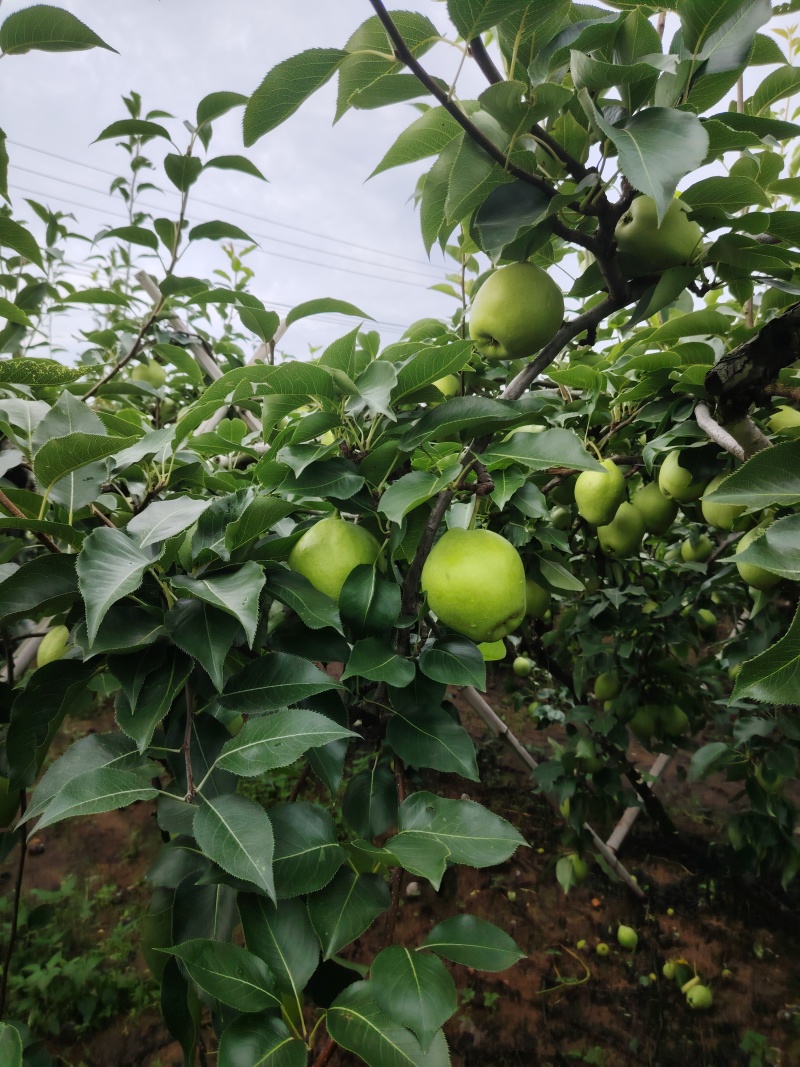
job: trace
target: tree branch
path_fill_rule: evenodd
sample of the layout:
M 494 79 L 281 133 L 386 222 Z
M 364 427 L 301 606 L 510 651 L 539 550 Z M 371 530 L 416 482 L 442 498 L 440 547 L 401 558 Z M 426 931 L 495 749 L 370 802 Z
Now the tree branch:
M 193 695 L 188 682 L 185 687 L 186 709 L 186 724 L 182 749 L 184 761 L 186 780 L 186 793 L 184 799 L 187 803 L 191 803 L 196 795 L 194 784 L 191 754 L 191 743 L 194 715 L 194 706 Z
M 0 1018 L 5 1017 L 10 965 L 16 942 L 18 925 L 21 895 L 27 849 L 25 824 L 21 824 L 19 831 L 20 854 L 17 869 L 12 907 L 11 925 L 0 982 Z M 24 816 L 27 803 L 27 792 L 23 789 L 20 794 L 21 817 Z
M 740 461 L 744 461 L 746 454 L 741 444 L 713 418 L 707 404 L 699 401 L 695 408 L 695 417 L 699 426 L 710 439 L 731 454 Z
M 0 505 L 8 511 L 13 517 L 24 519 L 28 518 L 7 496 L 1 489 L 0 491 Z M 42 532 L 34 532 L 34 537 L 49 550 L 52 554 L 60 554 L 61 551 L 52 540 L 52 539 Z
M 410 50 L 381 0 L 369 0 L 383 26 L 394 48 L 396 60 L 405 65 L 469 135 L 471 139 L 504 169 L 510 175 L 538 189 L 550 198 L 555 197 L 555 191 L 549 183 L 537 175 L 531 173 L 518 166 L 477 127 L 473 124 L 449 95 L 424 69 Z
M 127 364 L 138 354 L 142 346 L 145 335 L 158 317 L 164 302 L 162 297 L 160 302 L 146 318 L 139 331 L 129 352 L 120 360 L 116 364 L 107 375 L 94 384 L 82 397 L 85 402 L 97 393 L 99 389 L 109 381 Z

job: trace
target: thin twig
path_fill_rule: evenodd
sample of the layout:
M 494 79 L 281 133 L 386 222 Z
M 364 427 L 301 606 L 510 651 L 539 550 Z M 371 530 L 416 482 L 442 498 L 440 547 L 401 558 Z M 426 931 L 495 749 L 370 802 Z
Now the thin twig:
M 384 947 L 391 945 L 393 941 L 405 871 L 402 867 L 398 865 L 393 871 L 391 883 L 391 902 L 384 929 L 383 938 Z M 406 798 L 406 788 L 404 766 L 403 761 L 396 755 L 394 763 L 394 768 L 398 808 Z
M 185 687 L 186 709 L 186 723 L 182 750 L 184 761 L 186 780 L 186 793 L 184 799 L 187 803 L 191 803 L 196 796 L 194 785 L 191 751 L 191 743 L 194 714 L 194 703 L 192 691 L 188 683 Z
M 307 762 L 297 779 L 293 787 L 289 797 L 289 802 L 294 803 L 298 798 L 301 791 L 311 772 L 310 764 Z
M 121 359 L 115 365 L 105 376 L 97 382 L 83 395 L 82 399 L 86 401 L 96 394 L 98 390 L 118 374 L 121 369 L 137 356 L 142 346 L 145 336 L 158 317 L 163 305 L 163 297 L 161 300 L 146 318 L 139 331 L 129 352 Z
M 330 1061 L 338 1046 L 336 1042 L 331 1037 L 311 1067 L 325 1067 Z
M 10 965 L 16 942 L 25 860 L 27 854 L 26 829 L 24 823 L 19 830 L 20 853 L 17 870 L 12 908 L 11 925 L 0 985 L 0 1018 L 5 1017 Z M 23 788 L 20 792 L 20 800 L 21 816 L 24 816 L 27 805 L 27 792 Z
M 407 615 L 415 615 L 417 608 L 418 589 L 423 567 L 434 541 L 437 531 L 454 495 L 454 490 L 448 489 L 441 491 L 438 495 L 418 545 L 415 555 L 404 580 L 402 590 L 402 612 Z
M 9 499 L 5 493 L 0 490 L 0 505 L 8 511 L 16 518 L 27 519 L 28 517 Z M 34 532 L 34 537 L 52 553 L 60 555 L 61 551 L 51 539 L 45 534 L 41 532 Z
M 92 513 L 104 524 L 108 527 L 115 529 L 117 528 L 113 522 L 93 503 L 90 506 Z
M 710 410 L 707 404 L 701 401 L 695 406 L 695 416 L 697 423 L 707 436 L 714 442 L 731 454 L 740 461 L 744 461 L 746 457 L 745 451 L 741 444 L 712 417 Z

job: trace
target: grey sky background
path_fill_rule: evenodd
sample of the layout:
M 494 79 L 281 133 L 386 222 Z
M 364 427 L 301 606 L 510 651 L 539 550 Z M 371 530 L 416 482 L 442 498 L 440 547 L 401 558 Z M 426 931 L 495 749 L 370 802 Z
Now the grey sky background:
M 250 94 L 274 64 L 311 46 L 342 46 L 353 30 L 374 12 L 364 0 L 62 0 L 59 5 L 83 20 L 121 54 L 100 50 L 60 54 L 30 53 L 0 62 L 0 123 L 9 137 L 11 190 L 18 213 L 27 214 L 26 195 L 57 209 L 74 212 L 80 233 L 95 234 L 105 225 L 123 225 L 123 203 L 106 195 L 112 174 L 123 173 L 126 156 L 113 142 L 92 143 L 104 126 L 127 115 L 121 97 L 134 89 L 142 95 L 144 108 L 169 110 L 178 121 L 165 123 L 181 148 L 189 138 L 181 120 L 193 120 L 199 99 L 219 89 Z M 431 164 L 427 161 L 366 179 L 390 145 L 418 113 L 409 105 L 349 113 L 334 127 L 335 78 L 284 124 L 247 150 L 242 145 L 240 108 L 216 121 L 209 155 L 245 154 L 262 170 L 270 184 L 230 171 L 207 171 L 194 188 L 189 212 L 192 223 L 220 218 L 243 227 L 261 246 L 247 261 L 256 272 L 252 291 L 281 314 L 302 301 L 326 295 L 352 301 L 377 320 L 384 344 L 396 339 L 413 320 L 426 316 L 450 316 L 454 300 L 429 288 L 455 268 L 435 249 L 427 260 L 411 198 L 418 175 Z M 353 320 L 327 316 L 294 324 L 279 348 L 289 355 L 306 358 L 310 346 L 326 345 L 353 326 Z M 203 241 L 192 247 L 179 266 L 179 273 L 206 276 L 228 264 L 216 242 Z M 425 57 L 426 67 L 450 82 L 459 68 L 460 52 L 441 44 Z M 144 194 L 141 201 L 176 217 L 178 197 L 162 174 L 156 178 L 166 192 Z M 428 15 L 439 29 L 453 35 L 442 1 L 416 0 L 407 6 Z M 461 98 L 476 96 L 486 84 L 472 63 L 466 63 L 457 86 Z M 30 0 L 0 0 L 0 19 L 30 4 Z M 555 278 L 565 291 L 571 282 L 564 268 L 555 268 Z M 54 340 L 67 344 L 76 315 Z M 164 153 L 163 141 L 149 144 L 149 153 Z
M 33 52 L 0 62 L 0 121 L 9 139 L 11 190 L 16 210 L 26 215 L 25 195 L 76 215 L 81 233 L 94 234 L 105 224 L 122 225 L 123 202 L 108 198 L 109 173 L 122 173 L 126 156 L 111 142 L 92 143 L 100 131 L 114 120 L 128 116 L 120 97 L 134 89 L 142 95 L 145 109 L 159 108 L 193 121 L 198 101 L 208 93 L 224 89 L 250 94 L 273 65 L 310 46 L 341 46 L 355 27 L 373 12 L 366 0 L 286 2 L 282 0 L 62 0 L 59 5 L 79 17 L 121 54 L 100 50 L 60 54 Z M 254 293 L 280 313 L 312 297 L 333 296 L 353 302 L 378 321 L 384 343 L 397 338 L 413 319 L 452 314 L 454 300 L 429 289 L 448 269 L 440 252 L 427 261 L 411 196 L 424 164 L 395 170 L 366 181 L 377 162 L 417 112 L 408 106 L 348 113 L 334 128 L 335 79 L 281 127 L 245 151 L 241 135 L 241 108 L 216 121 L 209 154 L 245 154 L 262 170 L 270 184 L 230 171 L 206 171 L 192 194 L 221 208 L 195 202 L 189 209 L 192 222 L 221 218 L 243 227 L 262 247 L 247 260 L 256 271 Z M 293 326 L 280 347 L 302 358 L 312 345 L 326 344 L 354 325 L 352 319 L 309 319 Z M 214 242 L 199 242 L 182 261 L 179 273 L 204 275 L 227 262 Z M 457 50 L 440 47 L 435 61 L 438 72 L 453 77 L 460 61 Z M 413 7 L 428 14 L 442 30 L 448 25 L 442 3 L 420 0 Z M 143 203 L 176 209 L 177 192 L 142 194 Z M 0 8 L 0 19 L 29 5 L 29 0 L 6 0 Z M 190 136 L 180 123 L 165 123 L 181 147 Z M 154 153 L 164 152 L 158 140 L 147 147 Z M 63 160 L 31 149 L 45 149 Z

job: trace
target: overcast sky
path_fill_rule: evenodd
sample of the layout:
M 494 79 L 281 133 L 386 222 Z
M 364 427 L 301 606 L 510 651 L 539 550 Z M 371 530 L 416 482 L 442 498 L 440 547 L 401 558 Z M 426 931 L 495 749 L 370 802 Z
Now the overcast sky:
M 250 95 L 274 64 L 308 47 L 342 46 L 353 29 L 373 12 L 366 0 L 113 0 L 63 0 L 59 3 L 86 23 L 120 54 L 100 50 L 60 54 L 33 52 L 0 62 L 1 124 L 9 138 L 11 190 L 17 212 L 26 214 L 25 195 L 76 215 L 81 232 L 93 234 L 106 224 L 122 225 L 123 204 L 105 196 L 112 176 L 124 167 L 124 153 L 110 142 L 91 144 L 101 129 L 126 114 L 120 97 L 134 89 L 143 95 L 144 107 L 168 110 L 179 120 L 194 118 L 197 102 L 208 93 L 227 89 Z M 245 151 L 241 135 L 241 108 L 215 122 L 210 154 L 247 154 L 262 171 L 270 184 L 229 171 L 207 171 L 193 190 L 192 222 L 223 218 L 250 232 L 262 248 L 249 259 L 257 274 L 253 289 L 265 303 L 279 311 L 314 297 L 333 296 L 353 302 L 380 322 L 384 342 L 394 340 L 415 318 L 452 314 L 453 300 L 429 289 L 448 270 L 440 253 L 428 262 L 411 198 L 421 165 L 392 170 L 369 181 L 365 180 L 397 135 L 417 114 L 409 105 L 348 113 L 334 128 L 335 80 L 308 101 L 288 122 Z M 302 357 L 310 344 L 326 344 L 353 326 L 351 321 L 324 319 L 297 323 L 282 345 Z M 210 242 L 203 242 L 181 264 L 180 273 L 202 275 L 226 264 L 223 254 Z M 442 3 L 417 0 L 412 7 L 429 15 L 442 30 L 448 25 Z M 436 61 L 437 73 L 454 75 L 460 58 L 455 49 L 440 49 Z M 178 196 L 148 193 L 143 202 L 174 208 Z M 29 0 L 4 0 L 0 20 L 29 4 Z M 181 147 L 189 135 L 178 122 L 167 125 Z

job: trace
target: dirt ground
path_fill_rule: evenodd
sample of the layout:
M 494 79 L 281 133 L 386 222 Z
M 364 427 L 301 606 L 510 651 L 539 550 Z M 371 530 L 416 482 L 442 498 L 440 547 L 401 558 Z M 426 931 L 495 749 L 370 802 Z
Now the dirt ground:
M 427 787 L 480 801 L 512 822 L 530 843 L 506 864 L 486 870 L 460 868 L 445 880 L 439 893 L 420 880 L 418 896 L 403 896 L 396 939 L 416 945 L 438 921 L 467 910 L 508 930 L 528 957 L 514 968 L 496 975 L 453 967 L 463 1006 L 446 1027 L 454 1067 L 558 1067 L 579 1063 L 605 1067 L 763 1067 L 800 1067 L 800 927 L 796 898 L 762 882 L 748 883 L 705 861 L 734 795 L 733 787 L 714 779 L 688 790 L 681 774 L 689 759 L 679 756 L 656 788 L 682 833 L 679 842 L 667 842 L 642 815 L 620 852 L 620 859 L 649 891 L 643 903 L 593 865 L 587 882 L 565 896 L 555 881 L 555 862 L 563 852 L 561 820 L 544 800 L 531 792 L 528 774 L 504 744 L 490 737 L 481 721 L 459 700 L 464 722 L 477 742 L 482 778 L 480 785 L 426 772 L 421 779 Z M 119 903 L 147 903 L 143 875 L 160 845 L 151 807 L 142 803 L 126 811 L 64 823 L 42 833 L 43 852 L 28 857 L 25 887 L 56 888 L 70 872 L 80 879 L 98 875 L 119 887 Z M 49 1047 L 67 1064 L 91 1067 L 179 1067 L 183 1059 L 153 1009 L 133 1018 L 123 1018 L 79 1045 L 56 1042 Z M 675 983 L 661 977 L 665 960 L 683 956 L 713 989 L 714 1005 L 710 1012 L 692 1012 Z M 487 698 L 531 749 L 546 755 L 546 736 L 533 728 L 525 712 L 514 713 L 502 686 L 492 686 Z M 368 959 L 379 946 L 381 921 L 349 950 L 354 958 Z M 639 933 L 638 949 L 632 954 L 616 946 L 617 924 L 632 925 Z M 0 893 L 11 893 L 14 857 L 0 868 Z M 95 722 L 69 724 L 72 735 L 107 726 Z M 340 1050 L 331 1067 L 347 1067 L 357 1061 Z M 612 947 L 609 956 L 599 957 L 594 948 L 601 941 Z M 762 1048 L 758 1053 L 741 1049 L 743 1042 Z

